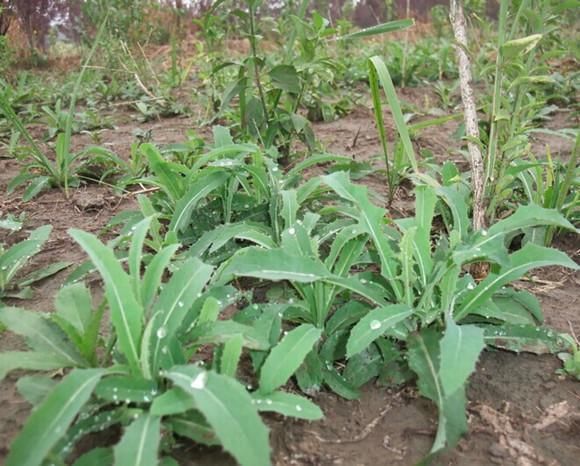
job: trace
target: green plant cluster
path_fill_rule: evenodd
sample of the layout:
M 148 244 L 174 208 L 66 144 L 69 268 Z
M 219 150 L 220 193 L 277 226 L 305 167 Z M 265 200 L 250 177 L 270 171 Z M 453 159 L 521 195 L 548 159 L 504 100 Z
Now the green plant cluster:
M 51 226 L 40 227 L 21 239 L 22 222 L 12 216 L 0 221 L 0 228 L 13 231 L 0 249 L 0 324 L 25 339 L 25 349 L 0 353 L 0 379 L 21 368 L 16 388 L 34 408 L 10 450 L 6 465 L 176 465 L 174 454 L 186 438 L 203 445 L 224 447 L 242 466 L 271 465 L 269 430 L 260 414 L 265 412 L 311 421 L 323 418 L 323 412 L 309 397 L 327 389 L 346 399 L 357 399 L 364 384 L 373 381 L 388 388 L 412 382 L 439 410 L 438 430 L 428 457 L 454 446 L 467 430 L 466 386 L 484 349 L 559 353 L 567 373 L 578 377 L 578 342 L 545 326 L 540 303 L 530 292 L 511 286 L 533 269 L 553 265 L 577 270 L 579 266 L 562 251 L 549 247 L 558 230 L 578 233 L 578 136 L 571 130 L 559 134 L 577 140 L 569 162 L 539 161 L 529 149 L 529 138 L 557 83 L 545 77 L 547 62 L 539 64 L 530 58 L 550 34 L 552 5 L 539 13 L 534 2 L 522 0 L 514 11 L 502 0 L 493 73 L 479 63 L 480 76 L 493 75 L 491 101 L 481 103 L 488 118 L 479 144 L 486 150 L 487 229 L 473 230 L 469 176 L 449 161 L 438 167 L 417 156 L 413 138 L 423 129 L 450 121 L 454 114 L 410 124 L 394 85 L 438 80 L 440 98 L 451 108 L 451 92 L 441 80 L 455 78 L 451 40 L 441 36 L 413 44 L 381 43 L 379 53 L 356 58 L 352 52 L 366 38 L 411 27 L 412 20 L 399 20 L 354 32 L 348 23 L 332 24 L 316 12 L 308 14 L 306 1 L 274 23 L 259 18 L 261 1 L 250 0 L 234 12 L 248 39 L 249 51 L 240 57 L 226 57 L 220 51 L 230 33 L 224 2 L 217 2 L 198 20 L 205 59 L 199 73 L 214 138 L 209 143 L 192 133 L 182 142 L 162 146 L 151 143 L 150 134 L 141 133 L 125 159 L 98 144 L 74 152 L 71 135 L 86 128 L 92 117 L 78 118 L 77 100 L 97 105 L 115 100 L 130 101 L 144 121 L 161 117 L 178 106 L 171 93 L 189 80 L 193 64 L 180 62 L 177 38 L 171 45 L 171 67 L 161 76 L 123 40 L 112 39 L 128 17 L 104 18 L 92 48 L 64 98 L 30 109 L 29 77 L 0 91 L 0 109 L 9 124 L 7 148 L 20 155 L 23 169 L 9 189 L 24 185 L 24 201 L 55 187 L 67 195 L 82 182 L 99 181 L 123 192 L 138 184 L 137 208 L 111 219 L 112 238 L 106 244 L 91 233 L 72 228 L 68 233 L 88 258 L 72 272 L 54 298 L 52 312 L 37 312 L 13 306 L 12 298 L 29 298 L 32 284 L 70 266 L 61 262 L 24 276 L 22 268 L 48 242 Z M 351 158 L 327 153 L 316 143 L 310 121 L 339 117 L 356 99 L 333 99 L 345 83 L 368 82 L 389 192 L 388 207 L 404 180 L 413 181 L 414 213 L 395 218 L 371 190 L 353 180 L 358 166 Z M 117 76 L 102 82 L 90 67 L 99 46 L 116 43 L 130 81 Z M 120 435 L 88 451 L 81 446 L 83 438 L 114 428 Z M 40 115 L 48 128 L 45 144 L 36 141 L 27 125 Z M 383 94 L 393 119 L 396 134 L 389 138 L 384 123 Z M 104 297 L 87 286 L 90 274 L 101 279 Z M 268 55 L 260 37 L 284 44 Z M 300 142 L 307 148 L 305 158 L 294 157 Z M 104 15 L 102 1 L 85 4 Z M 486 276 L 474 275 L 474 265 L 485 266 Z M 139 2 L 115 2 L 120 11 Z M 470 2 L 475 17 L 483 2 Z M 105 118 L 96 118 L 94 129 L 104 126 Z

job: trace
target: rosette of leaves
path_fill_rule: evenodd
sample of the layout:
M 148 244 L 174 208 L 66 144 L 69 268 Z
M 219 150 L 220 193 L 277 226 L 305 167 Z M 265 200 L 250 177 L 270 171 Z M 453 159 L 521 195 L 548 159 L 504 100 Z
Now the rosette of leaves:
M 234 291 L 230 286 L 212 286 L 213 267 L 193 257 L 174 267 L 170 280 L 161 284 L 178 245 L 167 246 L 155 254 L 142 274 L 143 247 L 152 219 L 146 218 L 134 226 L 127 260 L 128 272 L 122 268 L 113 251 L 89 233 L 71 229 L 70 234 L 87 253 L 103 280 L 106 299 L 93 311 L 91 293 L 80 282 L 62 288 L 56 299 L 54 313 L 45 314 L 7 307 L 0 309 L 0 321 L 10 330 L 25 337 L 30 350 L 0 353 L 0 377 L 17 368 L 39 371 L 73 369 L 58 381 L 48 376 L 34 375 L 21 377 L 17 387 L 35 408 L 12 445 L 6 465 L 39 465 L 46 461 L 62 465 L 73 457 L 75 445 L 86 435 L 120 424 L 124 432 L 114 447 L 94 449 L 79 459 L 78 465 L 89 459 L 100 464 L 155 465 L 164 454 L 164 461 L 169 461 L 170 448 L 176 435 L 209 445 L 222 445 L 243 466 L 270 465 L 268 430 L 259 417 L 258 410 L 275 411 L 309 419 L 319 418 L 323 413 L 307 399 L 277 391 L 291 374 L 293 365 L 282 367 L 276 362 L 278 350 L 271 353 L 271 375 L 263 371 L 270 402 L 258 403 L 255 395 L 234 378 L 243 348 L 266 351 L 273 345 L 271 335 L 258 326 L 218 319 L 220 311 L 233 300 Z M 205 365 L 197 355 L 199 348 L 215 356 Z
M 416 217 L 388 221 L 387 212 L 370 201 L 366 188 L 351 183 L 345 173 L 339 172 L 322 178 L 348 205 L 340 208 L 352 222 L 336 238 L 350 235 L 348 244 L 338 256 L 356 250 L 352 262 L 345 261 L 342 277 L 315 253 L 298 245 L 310 245 L 317 240 L 293 225 L 286 233 L 294 238 L 276 249 L 256 248 L 239 252 L 221 269 L 223 274 L 289 281 L 299 294 L 303 319 L 316 315 L 319 299 L 326 303 L 324 318 L 313 321 L 323 332 L 323 343 L 306 358 L 298 373 L 301 387 L 306 390 L 318 389 L 323 382 L 344 397 L 357 397 L 356 388 L 377 375 L 384 381 L 403 382 L 415 373 L 421 393 L 436 403 L 440 412 L 439 428 L 432 452 L 454 445 L 467 428 L 465 413 L 465 386 L 482 350 L 488 345 L 515 351 L 557 351 L 565 344 L 559 334 L 542 326 L 543 318 L 538 301 L 529 292 L 513 289 L 508 286 L 534 268 L 555 265 L 577 269 L 577 265 L 562 252 L 530 243 L 515 251 L 509 251 L 512 240 L 529 228 L 544 225 L 574 230 L 573 226 L 556 211 L 533 205 L 519 207 L 516 212 L 483 231 L 471 231 L 468 202 L 462 190 L 455 184 L 416 187 Z M 487 262 L 492 267 L 489 275 L 478 283 L 468 273 L 467 266 L 475 262 Z M 433 222 L 437 210 L 444 214 L 449 230 L 434 242 L 432 238 Z M 345 368 L 340 374 L 332 365 L 338 360 L 346 360 Z M 337 288 L 329 294 L 319 291 L 330 285 Z M 318 291 L 312 295 L 308 290 L 318 287 Z M 345 292 L 352 297 L 345 304 Z

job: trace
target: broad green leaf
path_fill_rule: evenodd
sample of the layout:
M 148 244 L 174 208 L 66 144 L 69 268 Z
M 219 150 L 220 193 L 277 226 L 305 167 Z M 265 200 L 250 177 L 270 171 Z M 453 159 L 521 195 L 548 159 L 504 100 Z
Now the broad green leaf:
M 149 403 L 157 395 L 157 385 L 154 381 L 131 376 L 120 376 L 115 375 L 102 379 L 96 387 L 94 393 L 102 399 L 116 403 L 124 402 Z
M 323 418 L 323 414 L 319 407 L 306 398 L 298 395 L 280 391 L 276 391 L 265 396 L 258 393 L 253 393 L 253 400 L 259 411 L 268 412 L 276 412 L 285 416 L 308 420 L 317 420 Z
M 476 245 L 481 247 L 484 243 L 493 241 L 497 237 L 501 237 L 513 232 L 533 227 L 542 226 L 553 226 L 574 231 L 577 229 L 561 214 L 556 209 L 549 209 L 533 204 L 519 206 L 515 213 L 499 221 L 490 227 L 485 237 Z
M 565 339 L 557 332 L 549 328 L 532 325 L 519 325 L 506 324 L 495 326 L 496 325 L 483 326 L 486 344 L 516 352 L 530 352 L 535 354 L 556 353 L 566 347 Z
M 317 351 L 313 350 L 306 357 L 302 365 L 300 366 L 295 375 L 298 385 L 303 392 L 307 393 L 311 393 L 319 391 L 323 382 L 322 362 Z
M 9 330 L 15 333 L 26 337 L 28 345 L 36 351 L 43 352 L 48 356 L 53 355 L 66 363 L 63 367 L 85 366 L 87 363 L 77 350 L 70 342 L 66 340 L 64 333 L 52 322 L 41 313 L 15 308 L 6 308 L 0 308 L 0 322 L 6 326 Z
M 17 243 L 1 254 L 0 255 L 0 270 L 4 278 L 5 283 L 10 282 L 17 272 L 27 261 L 30 257 L 38 253 L 52 231 L 52 226 L 46 225 L 35 230 L 30 234 L 29 239 Z
M 267 250 L 251 247 L 243 250 L 234 255 L 230 261 L 220 270 L 220 282 L 227 281 L 232 277 L 239 276 L 246 276 L 266 279 L 274 281 L 283 280 L 290 280 L 296 282 L 309 283 L 331 275 L 321 262 L 311 258 L 301 256 L 291 255 L 280 249 Z
M 190 258 L 182 264 L 164 287 L 153 309 L 154 314 L 159 313 L 159 317 L 155 320 L 153 331 L 151 335 L 151 370 L 153 374 L 157 373 L 160 362 L 161 352 L 167 341 L 171 341 L 181 327 L 185 316 L 201 293 L 209 280 L 214 268 L 195 258 Z
M 190 395 L 178 387 L 170 389 L 161 395 L 155 398 L 150 408 L 151 414 L 157 416 L 167 416 L 176 414 L 180 414 L 195 408 L 195 401 Z
M 352 291 L 367 299 L 377 306 L 384 306 L 387 302 L 387 296 L 385 296 L 385 289 L 381 286 L 370 282 L 364 283 L 360 280 L 354 277 L 341 277 L 333 275 L 323 279 L 324 281 L 330 284 L 336 285 L 344 289 Z
M 372 204 L 369 200 L 366 187 L 354 185 L 350 181 L 346 172 L 337 172 L 323 177 L 323 181 L 337 193 L 341 197 L 352 202 L 357 206 L 358 220 L 361 226 L 370 237 L 379 255 L 381 263 L 381 273 L 389 282 L 397 299 L 401 299 L 403 294 L 401 285 L 397 278 L 398 276 L 394 252 L 384 231 L 383 227 L 385 220 L 386 211 Z
M 472 311 L 472 313 L 480 315 L 488 319 L 492 319 L 498 322 L 503 322 L 514 325 L 535 325 L 543 323 L 544 319 L 540 303 L 536 297 L 526 290 L 518 291 L 511 288 L 505 288 L 496 293 L 488 303 L 481 308 Z
M 164 424 L 168 426 L 175 433 L 183 437 L 191 439 L 198 443 L 210 446 L 219 445 L 220 443 L 214 431 L 200 413 L 196 411 L 189 411 L 186 415 L 178 416 L 172 416 L 166 420 L 164 420 Z
M 95 387 L 104 373 L 102 369 L 75 369 L 64 378 L 51 392 L 32 414 L 28 418 L 21 432 L 13 443 L 9 454 L 6 460 L 6 466 L 36 466 L 40 465 L 53 446 L 64 434 L 83 406 L 89 399 Z
M 340 330 L 348 329 L 352 325 L 358 321 L 369 312 L 369 307 L 366 305 L 358 301 L 349 301 L 349 302 L 337 309 L 325 324 L 325 331 L 329 336 Z
M 462 435 L 468 431 L 466 411 L 467 404 L 466 400 L 465 389 L 461 388 L 454 393 L 446 397 L 443 401 L 443 406 L 440 407 L 437 433 L 431 451 L 433 453 L 448 448 L 454 447 L 460 439 Z
M 271 232 L 262 225 L 242 222 L 230 224 L 221 225 L 203 234 L 201 238 L 194 244 L 193 244 L 188 252 L 189 255 L 200 257 L 209 249 L 209 253 L 214 253 L 233 239 L 239 239 L 251 242 L 266 248 L 273 248 L 276 246 L 271 237 Z
M 299 94 L 301 91 L 300 79 L 296 69 L 293 65 L 282 64 L 276 66 L 271 69 L 269 74 L 273 85 L 275 88 L 280 89 L 293 94 Z
M 437 188 L 436 189 L 436 193 L 450 209 L 453 219 L 453 229 L 458 231 L 461 238 L 465 238 L 467 235 L 470 228 L 470 222 L 468 214 L 468 206 L 464 195 L 459 190 L 452 186 L 442 186 Z
M 431 272 L 433 265 L 431 250 L 431 231 L 435 207 L 437 199 L 434 189 L 425 185 L 415 187 L 416 197 L 416 212 L 415 216 L 416 230 L 414 241 L 416 262 L 418 267 L 424 284 L 427 282 L 427 277 Z
M 78 283 L 65 286 L 59 291 L 55 300 L 55 304 L 56 314 L 65 320 L 71 325 L 82 335 L 86 333 L 91 320 L 92 304 L 92 300 L 91 295 L 87 288 L 82 283 Z
M 37 371 L 48 371 L 77 366 L 72 363 L 68 357 L 44 352 L 22 351 L 8 351 L 0 353 L 0 381 L 4 379 L 7 374 L 13 370 L 17 369 L 21 369 Z
M 369 312 L 353 327 L 347 345 L 347 357 L 349 358 L 365 349 L 376 339 L 382 335 L 390 328 L 412 315 L 413 309 L 404 304 L 394 304 L 383 307 L 374 309 Z
M 160 418 L 149 413 L 144 413 L 127 427 L 120 441 L 114 448 L 115 464 L 126 466 L 158 466 L 158 451 L 161 437 L 160 426 Z
M 41 191 L 49 186 L 51 181 L 51 178 L 47 176 L 37 176 L 33 178 L 24 191 L 22 195 L 22 202 L 28 202 L 38 195 Z
M 86 453 L 80 456 L 73 464 L 73 466 L 113 466 L 114 462 L 114 456 L 112 448 L 107 448 L 99 447 L 93 449 Z
M 285 335 L 283 339 L 272 350 L 265 361 L 261 369 L 260 376 L 260 393 L 265 394 L 273 393 L 277 389 L 285 384 L 291 376 L 295 373 L 315 344 L 320 338 L 322 331 L 309 324 L 302 324 Z
M 441 385 L 446 397 L 453 395 L 458 389 L 463 389 L 469 377 L 475 369 L 477 361 L 481 352 L 485 346 L 483 330 L 474 325 L 466 325 L 458 326 L 452 319 L 448 319 L 445 332 L 443 337 L 440 341 L 440 360 L 439 377 L 441 381 Z
M 371 344 L 364 350 L 356 354 L 349 359 L 343 372 L 343 375 L 349 384 L 355 387 L 360 387 L 378 375 L 380 370 L 384 363 L 382 356 L 376 346 Z
M 296 217 L 299 207 L 296 190 L 281 190 L 280 194 L 282 198 L 282 204 L 281 215 L 284 220 L 285 224 L 285 228 L 289 228 L 296 223 L 297 218 Z
M 404 300 L 408 306 L 412 306 L 415 300 L 414 285 L 416 282 L 416 278 L 414 270 L 415 260 L 415 238 L 417 231 L 417 227 L 411 227 L 405 231 L 399 243 L 400 251 L 399 255 L 401 266 L 401 279 L 404 291 Z
M 557 265 L 570 268 L 575 270 L 579 268 L 577 264 L 573 261 L 564 253 L 551 248 L 547 248 L 530 243 L 527 243 L 523 248 L 510 255 L 510 265 L 500 268 L 499 273 L 491 273 L 474 289 L 466 293 L 459 307 L 455 314 L 455 319 L 459 321 L 475 309 L 484 305 L 492 296 L 497 291 L 503 286 L 508 284 L 520 278 L 531 269 L 541 267 L 552 265 Z
M 412 336 L 408 341 L 408 359 L 409 367 L 417 374 L 418 378 L 417 384 L 421 394 L 433 401 L 440 407 L 443 405 L 444 394 L 438 376 L 440 364 L 439 347 L 439 336 L 437 332 L 432 329 L 427 329 L 418 334 Z
M 408 346 L 408 360 L 409 366 L 418 376 L 418 386 L 421 394 L 435 402 L 439 410 L 438 430 L 431 450 L 431 454 L 448 447 L 454 446 L 462 434 L 467 431 L 467 422 L 465 412 L 465 389 L 461 388 L 449 395 L 444 394 L 441 381 L 438 375 L 440 363 L 439 345 L 440 341 L 438 333 L 431 329 L 427 329 L 409 339 Z
M 238 334 L 229 340 L 224 344 L 220 360 L 220 373 L 235 378 L 237 369 L 242 352 L 244 340 L 242 335 Z
M 53 263 L 47 266 L 32 272 L 21 279 L 18 284 L 21 287 L 28 286 L 52 276 L 69 267 L 73 264 L 72 262 L 63 261 L 59 262 Z
M 25 399 L 34 406 L 38 405 L 52 390 L 57 385 L 57 381 L 47 376 L 35 375 L 32 375 L 19 378 L 16 384 L 19 392 L 22 396 Z
M 196 326 L 193 331 L 188 335 L 191 341 L 198 345 L 213 344 L 220 344 L 225 343 L 237 335 L 242 335 L 244 340 L 244 346 L 248 348 L 263 351 L 268 349 L 270 345 L 267 335 L 264 335 L 253 327 L 229 320 L 218 320 L 218 321 Z
M 212 323 L 218 320 L 219 314 L 222 308 L 222 303 L 215 298 L 210 295 L 204 302 L 197 319 L 197 325 Z
M 201 200 L 214 190 L 223 185 L 230 176 L 227 172 L 221 170 L 209 172 L 191 184 L 187 193 L 178 201 L 169 227 L 169 231 L 174 231 L 181 232 L 187 227 L 192 220 L 191 215 L 193 211 L 199 202 Z
M 192 396 L 197 406 L 216 433 L 226 451 L 227 449 L 242 466 L 270 466 L 270 449 L 268 439 L 268 431 L 262 422 L 259 416 L 250 396 L 239 382 L 229 377 L 209 371 L 205 371 L 195 366 L 177 366 L 166 372 L 167 377 Z
M 133 291 L 135 296 L 139 302 L 143 302 L 141 295 L 142 290 L 141 283 L 141 267 L 143 251 L 143 247 L 152 219 L 151 217 L 147 217 L 135 225 L 131 227 L 131 240 L 128 257 L 129 271 L 130 276 L 133 287 Z
M 173 244 L 165 247 L 155 255 L 147 267 L 144 274 L 142 282 L 142 292 L 141 297 L 143 305 L 146 309 L 150 309 L 157 294 L 164 273 L 176 251 L 179 249 L 180 244 Z
M 322 368 L 324 382 L 333 392 L 346 399 L 353 400 L 360 398 L 360 392 L 348 382 L 344 376 L 338 373 L 336 369 L 329 364 Z
M 129 364 L 134 371 L 138 371 L 139 363 L 139 348 L 142 329 L 143 308 L 137 301 L 132 289 L 129 276 L 125 273 L 111 249 L 104 245 L 93 235 L 80 230 L 70 229 L 69 234 L 84 249 L 99 272 L 105 284 L 105 290 L 111 314 L 111 319 L 116 331 L 120 347 Z

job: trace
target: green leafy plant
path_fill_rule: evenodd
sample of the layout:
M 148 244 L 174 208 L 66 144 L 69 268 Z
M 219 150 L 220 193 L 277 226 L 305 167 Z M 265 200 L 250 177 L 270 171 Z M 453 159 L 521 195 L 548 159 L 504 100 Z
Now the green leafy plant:
M 40 465 L 44 461 L 65 462 L 75 444 L 86 434 L 120 424 L 125 427 L 123 436 L 111 452 L 117 464 L 156 464 L 160 453 L 171 449 L 173 435 L 187 437 L 204 444 L 220 444 L 243 465 L 270 465 L 268 433 L 257 411 L 273 411 L 309 419 L 319 418 L 323 413 L 305 398 L 278 391 L 301 361 L 285 361 L 285 348 L 297 338 L 305 344 L 317 335 L 307 328 L 286 337 L 267 358 L 261 374 L 260 389 L 252 394 L 234 378 L 243 347 L 266 351 L 271 347 L 269 336 L 257 327 L 218 318 L 219 313 L 231 299 L 232 287 L 210 285 L 214 268 L 191 257 L 174 268 L 169 282 L 162 284 L 162 279 L 179 245 L 168 246 L 150 258 L 146 270 L 142 273 L 145 240 L 153 218 L 147 218 L 134 226 L 128 258 L 128 272 L 123 270 L 112 250 L 92 235 L 78 230 L 71 230 L 70 234 L 88 254 L 103 280 L 106 300 L 93 311 L 91 294 L 80 282 L 60 290 L 55 302 L 56 313 L 44 314 L 13 308 L 0 308 L 0 320 L 9 330 L 27 337 L 30 351 L 0 353 L 0 377 L 17 367 L 38 371 L 73 368 L 60 382 L 38 375 L 22 377 L 17 384 L 25 397 L 37 406 L 12 446 L 6 465 Z M 206 364 L 195 353 L 201 348 L 215 347 L 214 358 Z M 109 313 L 112 327 L 109 332 L 100 332 L 105 310 Z M 87 453 L 103 461 L 110 455 L 110 448 Z M 32 441 L 37 448 L 29 449 Z
M 543 207 L 555 209 L 573 223 L 577 223 L 579 219 L 580 207 L 580 195 L 577 188 L 580 182 L 580 172 L 576 162 L 577 160 L 580 136 L 578 136 L 570 158 L 565 164 L 558 161 L 553 160 L 548 149 L 546 162 L 542 163 L 535 161 L 528 162 L 522 161 L 514 161 L 506 173 L 514 179 L 512 185 L 508 185 L 505 189 L 511 189 L 516 193 L 520 192 L 529 203 L 534 203 Z M 544 226 L 531 229 L 527 232 L 525 239 L 541 244 L 550 245 L 558 229 L 553 226 Z
M 51 159 L 36 142 L 12 107 L 5 93 L 0 93 L 0 109 L 4 114 L 5 118 L 11 123 L 26 141 L 29 147 L 24 158 L 25 166 L 21 172 L 9 185 L 9 192 L 23 184 L 29 184 L 23 196 L 24 200 L 29 200 L 37 195 L 41 191 L 49 186 L 56 186 L 62 188 L 68 197 L 70 183 L 75 184 L 78 180 L 75 175 L 77 169 L 76 164 L 90 153 L 90 149 L 75 154 L 71 152 L 71 140 L 75 115 L 76 102 L 87 66 L 91 60 L 99 44 L 99 40 L 103 32 L 105 23 L 104 22 L 78 76 L 71 97 L 68 112 L 64 124 L 64 131 L 57 136 L 55 147 L 55 161 Z
M 386 381 L 405 381 L 415 372 L 421 393 L 436 403 L 440 411 L 439 429 L 432 453 L 454 444 L 466 429 L 465 406 L 465 385 L 481 351 L 487 344 L 517 351 L 557 350 L 563 346 L 557 333 L 540 326 L 543 318 L 538 302 L 531 294 L 505 287 L 533 268 L 553 264 L 578 269 L 577 265 L 561 252 L 529 243 L 521 249 L 510 253 L 508 248 L 513 237 L 531 226 L 551 225 L 569 229 L 575 228 L 557 212 L 532 205 L 520 207 L 513 215 L 498 222 L 485 231 L 470 231 L 466 196 L 458 186 L 417 186 L 417 204 L 415 217 L 395 221 L 396 228 L 385 224 L 385 211 L 369 202 L 365 188 L 351 184 L 343 172 L 323 177 L 323 181 L 355 209 L 341 208 L 354 221 L 339 234 L 329 250 L 334 251 L 348 232 L 352 241 L 340 254 L 345 273 L 341 278 L 308 249 L 299 249 L 299 245 L 312 245 L 312 239 L 295 225 L 285 232 L 289 241 L 277 250 L 253 249 L 239 251 L 221 270 L 224 278 L 234 275 L 290 281 L 302 298 L 300 312 L 283 314 L 287 319 L 295 315 L 304 320 L 318 309 L 317 299 L 322 299 L 326 314 L 315 324 L 320 328 L 326 327 L 326 340 L 318 353 L 306 358 L 301 387 L 316 388 L 323 381 L 344 397 L 357 397 L 356 387 L 378 375 Z M 448 222 L 450 233 L 441 236 L 434 248 L 431 242 L 434 215 L 437 205 Z M 473 262 L 492 263 L 492 272 L 478 284 L 463 268 Z M 335 309 L 332 300 L 346 291 L 364 298 Z M 332 368 L 332 362 L 346 358 L 348 362 L 342 375 Z M 362 250 L 367 242 L 372 248 L 366 260 Z M 363 270 L 353 277 L 350 268 L 356 264 Z M 335 288 L 331 293 L 325 293 L 329 284 Z M 378 272 L 369 267 L 374 262 L 379 268 Z M 349 255 L 350 262 L 342 257 L 348 249 Z M 315 296 L 309 289 L 319 290 Z
M 13 298 L 26 299 L 32 297 L 32 290 L 31 285 L 37 282 L 53 275 L 70 266 L 71 262 L 58 262 L 34 271 L 23 277 L 19 273 L 33 256 L 39 253 L 49 237 L 52 227 L 48 225 L 36 229 L 32 231 L 27 239 L 14 244 L 8 248 L 4 243 L 0 243 L 0 303 L 3 298 Z M 20 222 L 14 221 L 7 222 L 3 221 L 0 226 L 2 228 L 18 231 L 22 226 Z
M 510 199 L 513 189 L 514 172 L 513 165 L 516 165 L 516 175 L 524 160 L 535 159 L 529 148 L 529 138 L 539 122 L 547 118 L 554 108 L 548 104 L 551 94 L 550 87 L 555 83 L 549 68 L 543 57 L 549 55 L 544 53 L 543 46 L 556 32 L 558 27 L 555 23 L 554 6 L 549 2 L 537 3 L 524 0 L 512 9 L 509 2 L 503 0 L 500 4 L 497 45 L 497 54 L 495 66 L 485 68 L 493 79 L 493 91 L 491 103 L 486 107 L 488 115 L 489 134 L 483 134 L 482 140 L 487 149 L 485 186 L 488 203 L 487 215 L 492 221 Z M 569 137 L 565 131 L 557 131 L 561 137 Z M 545 239 L 551 241 L 552 231 Z M 512 18 L 511 28 L 507 23 Z M 564 5 L 564 10 L 572 5 Z M 557 207 L 557 200 L 552 207 Z

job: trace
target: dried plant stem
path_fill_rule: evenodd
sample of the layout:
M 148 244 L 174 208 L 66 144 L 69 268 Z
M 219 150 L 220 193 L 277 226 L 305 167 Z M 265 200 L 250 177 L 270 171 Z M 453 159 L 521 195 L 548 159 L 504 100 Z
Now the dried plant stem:
M 479 140 L 478 120 L 473 90 L 471 84 L 472 79 L 470 61 L 467 51 L 467 38 L 464 13 L 461 0 L 451 0 L 450 17 L 456 43 L 455 47 L 459 70 L 459 78 L 464 114 L 466 132 L 468 139 L 468 149 L 471 167 L 473 195 L 473 230 L 479 230 L 486 227 L 484 188 L 484 165 L 481 150 L 475 141 Z

